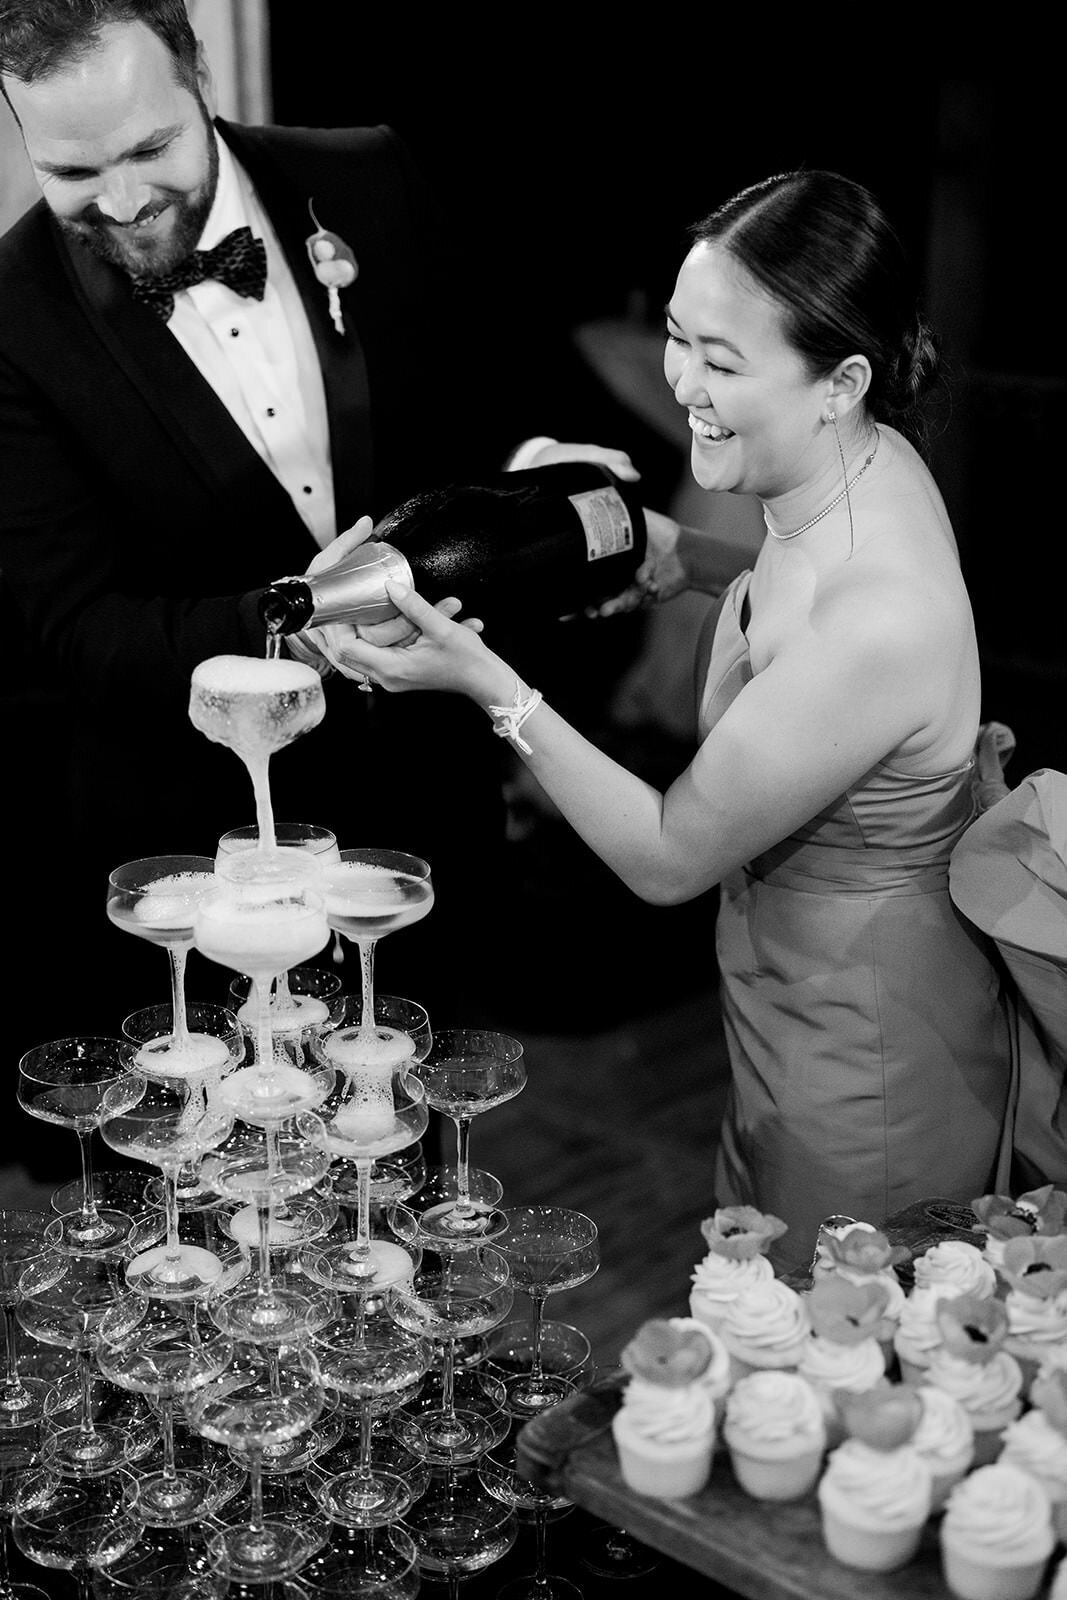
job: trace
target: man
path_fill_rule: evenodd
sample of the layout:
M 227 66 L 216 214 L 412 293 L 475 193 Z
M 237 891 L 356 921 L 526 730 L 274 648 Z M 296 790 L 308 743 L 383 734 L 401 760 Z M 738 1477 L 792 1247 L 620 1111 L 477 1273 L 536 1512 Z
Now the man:
M 186 716 L 190 674 L 198 661 L 216 654 L 264 655 L 257 595 L 274 577 L 303 572 L 339 531 L 434 483 L 495 471 L 508 443 L 524 436 L 519 398 L 505 410 L 473 360 L 453 357 L 458 285 L 405 150 L 389 129 L 246 129 L 214 120 L 210 77 L 181 0 L 0 0 L 0 82 L 20 127 L 43 197 L 0 242 L 0 561 L 11 628 L 25 630 L 34 729 L 21 758 L 7 835 L 35 830 L 33 865 L 15 874 L 41 948 L 47 1007 L 28 1007 L 17 1028 L 27 1044 L 63 1032 L 116 1031 L 124 1013 L 165 996 L 162 957 L 106 923 L 106 871 L 140 855 L 214 852 L 219 834 L 255 817 L 250 777 L 234 754 L 203 739 Z M 484 987 L 475 939 L 498 912 L 503 824 L 498 743 L 471 709 L 444 696 L 383 697 L 329 675 L 324 723 L 270 763 L 275 818 L 326 824 L 344 845 L 385 845 L 427 857 L 438 893 L 433 915 L 379 952 L 379 984 L 467 1022 Z M 195 253 L 208 252 L 208 271 L 225 270 L 213 251 L 236 232 L 237 284 L 184 276 Z M 227 977 L 192 958 L 189 994 L 217 999 Z M 626 457 L 590 449 L 627 471 Z M 77 959 L 49 967 L 61 947 Z

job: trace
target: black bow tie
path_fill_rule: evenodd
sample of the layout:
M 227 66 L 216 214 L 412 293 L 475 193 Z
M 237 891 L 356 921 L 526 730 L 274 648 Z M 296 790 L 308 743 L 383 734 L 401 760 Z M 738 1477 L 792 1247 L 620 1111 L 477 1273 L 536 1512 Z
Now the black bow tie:
M 253 236 L 249 227 L 245 226 L 233 231 L 210 251 L 196 251 L 173 272 L 156 278 L 132 279 L 133 297 L 148 306 L 165 322 L 169 319 L 173 310 L 175 292 L 188 288 L 209 278 L 219 280 L 244 297 L 263 298 L 267 275 L 265 247 L 262 240 Z

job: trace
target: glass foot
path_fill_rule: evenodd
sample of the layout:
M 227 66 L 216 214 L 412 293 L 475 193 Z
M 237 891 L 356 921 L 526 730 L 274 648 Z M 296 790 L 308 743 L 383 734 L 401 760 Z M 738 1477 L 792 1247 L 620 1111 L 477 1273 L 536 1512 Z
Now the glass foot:
M 225 1474 L 195 1470 L 180 1470 L 171 1478 L 161 1472 L 139 1479 L 137 1510 L 139 1517 L 148 1527 L 163 1528 L 184 1526 L 212 1515 L 226 1497 Z M 235 1492 L 240 1480 L 236 1473 L 229 1494 Z
M 61 1252 L 71 1254 L 87 1254 L 117 1250 L 123 1246 L 136 1226 L 135 1219 L 125 1212 L 108 1207 L 97 1209 L 94 1217 L 84 1217 L 79 1210 L 60 1214 L 49 1228 L 49 1244 Z
M 72 1477 L 87 1477 L 110 1472 L 127 1462 L 126 1435 L 120 1428 L 108 1425 L 96 1426 L 90 1431 L 75 1427 L 61 1429 L 49 1435 L 42 1441 L 40 1449 L 42 1464 L 51 1471 Z
M 200 1247 L 182 1244 L 176 1256 L 169 1255 L 167 1245 L 159 1246 L 139 1254 L 125 1265 L 126 1285 L 135 1292 L 151 1298 L 182 1300 L 202 1297 L 218 1284 L 224 1272 L 224 1263 L 211 1252 Z
M 325 1325 L 333 1313 L 328 1300 L 324 1296 L 306 1295 L 290 1289 L 277 1289 L 265 1296 L 255 1289 L 229 1295 L 215 1301 L 209 1309 L 212 1319 L 222 1332 L 240 1342 L 269 1345 L 297 1343 Z
M 636 1541 L 622 1529 L 607 1526 L 593 1530 L 577 1551 L 578 1562 L 585 1568 L 598 1576 L 614 1579 L 635 1579 L 649 1574 L 661 1564 L 658 1556 L 647 1547 Z
M 231 1581 L 249 1583 L 264 1583 L 293 1576 L 321 1547 L 322 1541 L 303 1528 L 279 1521 L 263 1521 L 258 1527 L 244 1526 L 212 1534 L 208 1540 L 208 1556 L 217 1570 L 226 1571 Z
M 430 1411 L 415 1415 L 396 1414 L 393 1421 L 393 1431 L 396 1438 L 416 1458 L 434 1466 L 451 1466 L 471 1463 L 499 1442 L 499 1434 L 491 1415 L 458 1408 L 454 1412 Z
M 468 1241 L 472 1248 L 506 1233 L 508 1223 L 506 1212 L 496 1208 L 481 1208 L 475 1205 L 464 1207 L 459 1202 L 445 1201 L 421 1211 L 418 1218 L 419 1232 L 430 1240 L 445 1241 L 455 1248 Z
M 380 1293 L 394 1284 L 406 1284 L 410 1289 L 417 1264 L 409 1250 L 385 1240 L 372 1240 L 364 1253 L 354 1241 L 343 1241 L 307 1252 L 301 1260 L 302 1269 L 316 1282 L 335 1292 L 367 1295 Z
M 314 1486 L 313 1491 L 324 1512 L 334 1521 L 351 1528 L 372 1528 L 384 1526 L 403 1516 L 417 1496 L 418 1483 L 409 1483 L 403 1478 L 372 1466 L 366 1473 L 355 1470 L 335 1475 Z
M 505 1406 L 514 1418 L 531 1418 L 537 1416 L 566 1399 L 576 1391 L 576 1383 L 559 1375 L 545 1374 L 535 1378 L 531 1373 L 505 1381 Z
M 15 1428 L 38 1422 L 45 1416 L 47 1403 L 53 1392 L 50 1385 L 38 1379 L 20 1377 L 17 1382 L 6 1382 L 0 1385 L 0 1429 Z
M 513 1579 L 497 1590 L 496 1600 L 584 1600 L 585 1591 L 566 1579 L 554 1574 L 539 1573 Z

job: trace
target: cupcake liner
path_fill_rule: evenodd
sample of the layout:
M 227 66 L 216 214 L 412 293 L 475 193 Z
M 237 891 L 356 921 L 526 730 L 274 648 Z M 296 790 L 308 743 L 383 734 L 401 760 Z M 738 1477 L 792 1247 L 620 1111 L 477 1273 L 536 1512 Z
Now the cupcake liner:
M 1028 1565 L 1000 1567 L 984 1564 L 961 1551 L 952 1543 L 942 1540 L 942 1568 L 946 1584 L 957 1600 L 1033 1600 L 1041 1586 L 1047 1562 L 1043 1560 Z
M 710 1474 L 715 1435 L 711 1433 L 701 1440 L 668 1445 L 642 1439 L 634 1435 L 629 1428 L 623 1411 L 618 1411 L 613 1418 L 612 1427 L 621 1474 L 628 1487 L 636 1493 L 659 1499 L 685 1498 L 697 1493 L 706 1485 Z
M 749 1454 L 732 1444 L 728 1449 L 734 1475 L 741 1488 L 755 1499 L 775 1501 L 787 1501 L 801 1498 L 815 1486 L 822 1468 L 823 1450 L 821 1445 L 788 1458 L 764 1459 Z
M 922 1536 L 924 1521 L 910 1528 L 876 1530 L 858 1527 L 845 1521 L 835 1512 L 821 1505 L 821 1518 L 824 1543 L 832 1556 L 844 1565 L 867 1571 L 884 1572 L 894 1571 L 905 1565 L 916 1555 Z

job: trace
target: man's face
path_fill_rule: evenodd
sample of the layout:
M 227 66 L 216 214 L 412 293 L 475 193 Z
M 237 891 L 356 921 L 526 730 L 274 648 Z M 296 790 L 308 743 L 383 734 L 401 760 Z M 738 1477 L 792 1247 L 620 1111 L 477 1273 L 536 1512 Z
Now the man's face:
M 170 272 L 196 247 L 214 199 L 218 174 L 218 154 L 210 113 L 200 90 L 207 87 L 206 74 L 199 74 L 196 91 L 179 84 L 175 63 L 162 41 L 141 22 L 106 25 L 97 48 L 84 58 L 28 85 L 8 77 L 4 84 L 21 126 L 26 148 L 46 201 L 66 233 L 131 275 L 152 277 Z

